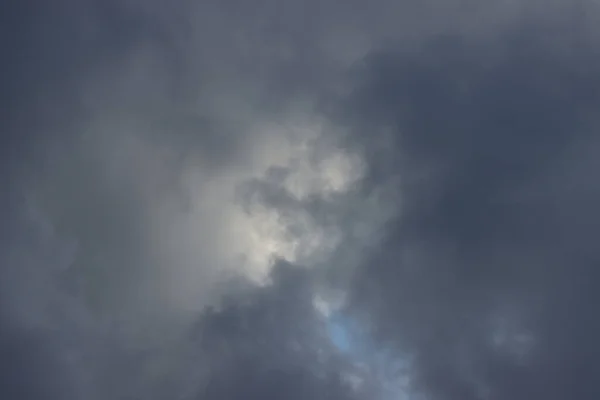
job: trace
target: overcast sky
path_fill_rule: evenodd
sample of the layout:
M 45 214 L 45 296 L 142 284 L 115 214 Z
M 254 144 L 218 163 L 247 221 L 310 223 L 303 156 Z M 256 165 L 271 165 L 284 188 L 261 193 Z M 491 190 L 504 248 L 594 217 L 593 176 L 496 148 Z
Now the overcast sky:
M 0 5 L 0 221 L 0 398 L 15 400 L 588 400 L 600 398 L 600 313 L 600 119 L 600 11 L 596 1 L 322 0 L 206 0 L 8 0 Z

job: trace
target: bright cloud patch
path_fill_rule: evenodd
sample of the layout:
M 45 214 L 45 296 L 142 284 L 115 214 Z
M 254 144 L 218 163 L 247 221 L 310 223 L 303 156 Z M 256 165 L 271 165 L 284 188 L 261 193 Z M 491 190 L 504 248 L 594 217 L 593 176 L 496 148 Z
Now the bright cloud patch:
M 324 124 L 307 122 L 300 123 L 287 123 L 259 125 L 256 129 L 262 131 L 261 140 L 254 143 L 246 162 L 239 167 L 226 169 L 215 176 L 208 175 L 200 164 L 192 162 L 185 168 L 182 183 L 188 198 L 189 210 L 183 213 L 164 213 L 162 218 L 153 217 L 157 248 L 164 265 L 169 265 L 163 276 L 167 290 L 178 302 L 193 308 L 200 302 L 208 282 L 217 283 L 228 276 L 240 274 L 258 283 L 265 280 L 274 259 L 281 259 L 309 267 L 324 263 L 336 249 L 344 234 L 336 219 L 340 210 L 348 201 L 348 195 L 364 172 L 364 163 L 359 155 L 337 146 L 332 134 Z M 322 204 L 322 209 L 316 217 L 307 208 L 313 203 Z M 357 221 L 371 226 L 372 220 L 359 215 Z

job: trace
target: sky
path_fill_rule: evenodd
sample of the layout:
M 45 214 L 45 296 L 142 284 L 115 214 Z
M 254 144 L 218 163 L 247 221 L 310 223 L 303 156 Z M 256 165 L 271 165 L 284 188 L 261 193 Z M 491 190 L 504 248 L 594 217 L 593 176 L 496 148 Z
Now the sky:
M 19 400 L 528 400 L 597 399 L 600 395 L 600 321 L 595 310 L 600 301 L 600 181 L 595 170 L 600 167 L 600 56 L 599 5 L 596 0 L 487 0 L 257 1 L 123 0 L 6 0 L 0 6 L 0 261 L 0 398 Z

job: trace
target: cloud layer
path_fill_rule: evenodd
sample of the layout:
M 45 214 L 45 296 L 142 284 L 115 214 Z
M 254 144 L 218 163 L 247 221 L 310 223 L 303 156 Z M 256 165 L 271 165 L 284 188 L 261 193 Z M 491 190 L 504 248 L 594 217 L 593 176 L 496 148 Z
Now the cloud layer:
M 0 13 L 4 62 L 0 76 L 2 159 L 0 306 L 0 397 L 15 399 L 414 399 L 528 399 L 597 398 L 597 324 L 594 311 L 598 282 L 596 161 L 600 150 L 595 112 L 600 104 L 600 76 L 595 2 L 402 2 L 302 2 L 60 1 L 49 4 L 33 1 L 8 2 Z

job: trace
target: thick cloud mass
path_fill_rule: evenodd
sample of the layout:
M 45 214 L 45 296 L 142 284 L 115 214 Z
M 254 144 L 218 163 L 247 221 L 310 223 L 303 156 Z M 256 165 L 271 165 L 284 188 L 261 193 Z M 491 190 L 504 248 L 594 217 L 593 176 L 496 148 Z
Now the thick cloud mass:
M 370 3 L 308 0 L 303 2 L 60 0 L 51 2 L 5 1 L 0 8 L 0 27 L 3 61 L 0 71 L 1 180 L 0 217 L 0 399 L 179 399 L 183 400 L 294 399 L 596 399 L 600 328 L 594 308 L 598 300 L 598 237 L 600 188 L 595 175 L 599 161 L 600 54 L 595 1 L 508 2 L 374 1 Z
M 416 51 L 401 53 L 389 52 L 373 57 L 366 69 L 366 81 L 358 104 L 370 129 L 393 127 L 397 146 L 391 167 L 373 162 L 374 179 L 385 179 L 386 174 L 401 173 L 402 201 L 400 216 L 390 225 L 388 237 L 368 261 L 357 284 L 356 302 L 368 314 L 379 336 L 410 356 L 415 388 L 440 399 L 525 399 L 594 398 L 600 390 L 596 382 L 599 326 L 594 310 L 597 299 L 599 253 L 596 240 L 600 216 L 595 205 L 599 191 L 594 169 L 599 152 L 595 111 L 600 104 L 597 41 L 572 24 L 565 27 L 530 25 L 482 43 L 452 37 L 432 41 Z

